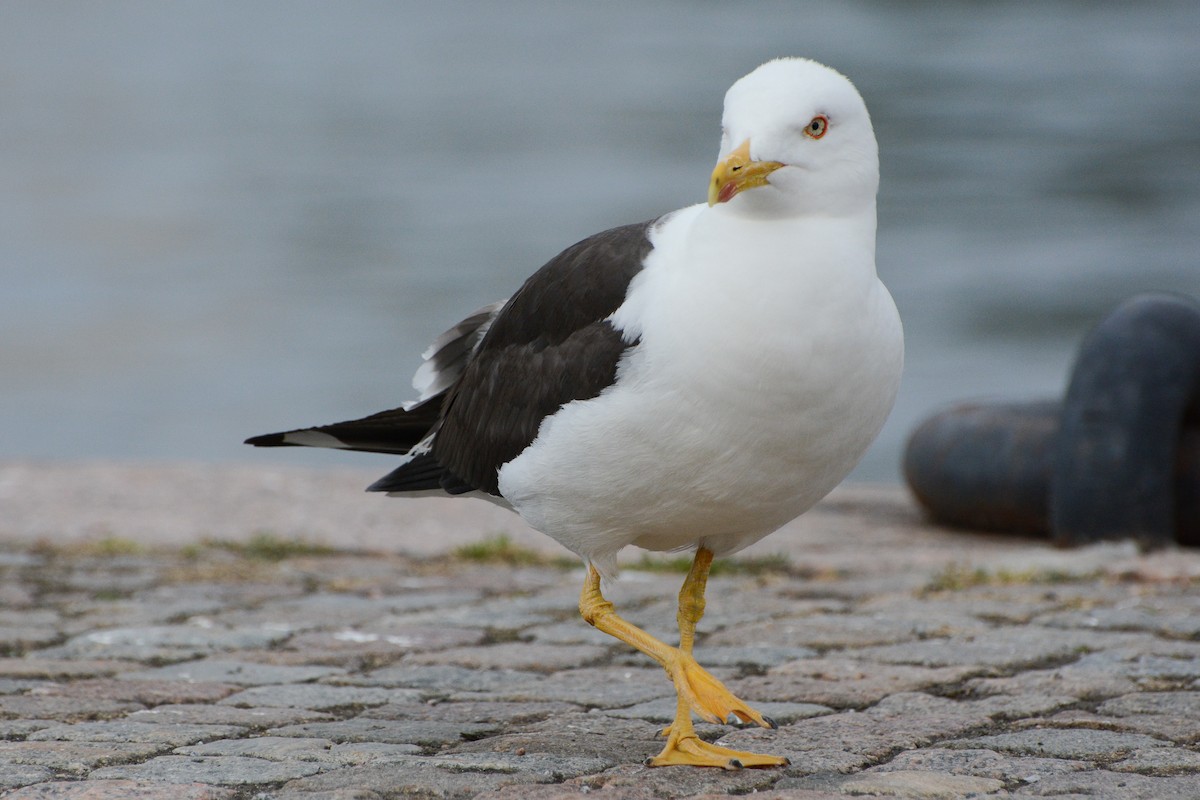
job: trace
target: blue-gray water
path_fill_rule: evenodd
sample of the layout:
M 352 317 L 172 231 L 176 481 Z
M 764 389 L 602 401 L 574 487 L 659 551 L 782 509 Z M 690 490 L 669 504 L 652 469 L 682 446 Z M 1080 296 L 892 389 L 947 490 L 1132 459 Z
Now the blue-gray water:
M 904 386 L 892 419 L 855 477 L 894 481 L 903 440 L 916 421 L 940 405 L 965 397 L 1058 395 L 1075 347 L 1091 323 L 1125 295 L 1150 289 L 1200 293 L 1200 3 L 639 3 L 44 2 L 5 3 L 0 23 L 0 457 L 247 460 L 388 465 L 386 457 L 245 448 L 245 435 L 360 415 L 400 403 L 425 343 L 464 312 L 510 293 L 525 276 L 564 246 L 603 228 L 702 200 L 716 150 L 721 99 L 731 81 L 776 54 L 807 55 L 835 66 L 856 81 L 872 112 L 883 161 L 878 264 L 905 318 L 909 354 Z

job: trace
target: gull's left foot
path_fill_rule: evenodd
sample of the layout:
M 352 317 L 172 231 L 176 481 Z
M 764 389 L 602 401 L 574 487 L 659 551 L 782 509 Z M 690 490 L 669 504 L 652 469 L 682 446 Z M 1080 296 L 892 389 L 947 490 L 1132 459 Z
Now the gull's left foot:
M 740 724 L 752 723 L 772 730 L 777 727 L 776 723 L 748 705 L 727 689 L 722 682 L 698 664 L 690 654 L 676 650 L 666 668 L 675 685 L 677 692 L 700 717 L 715 724 Z M 664 735 L 669 735 L 670 728 L 664 730 Z
M 786 757 L 773 756 L 734 750 L 709 743 L 699 739 L 693 732 L 680 736 L 671 735 L 665 747 L 659 755 L 646 760 L 645 764 L 652 767 L 677 766 L 719 767 L 728 770 L 739 770 L 743 768 L 756 767 L 787 766 L 790 762 Z

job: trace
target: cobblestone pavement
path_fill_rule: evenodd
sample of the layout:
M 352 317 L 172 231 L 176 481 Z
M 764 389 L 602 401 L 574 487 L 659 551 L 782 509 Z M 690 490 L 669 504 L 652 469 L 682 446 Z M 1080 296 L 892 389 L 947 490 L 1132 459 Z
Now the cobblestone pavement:
M 780 723 L 775 731 L 699 725 L 703 738 L 791 758 L 790 768 L 733 772 L 640 766 L 661 745 L 655 734 L 674 709 L 669 681 L 647 659 L 584 625 L 575 609 L 583 570 L 530 537 L 497 538 L 489 529 L 470 530 L 447 544 L 404 547 L 404 507 L 391 500 L 397 547 L 359 552 L 259 532 L 248 518 L 245 537 L 161 545 L 114 530 L 57 544 L 0 529 L 0 791 L 4 798 L 268 798 L 310 800 L 437 797 L 533 800 L 591 794 L 617 799 L 742 795 L 813 800 L 864 795 L 906 798 L 1200 798 L 1200 552 L 1175 550 L 1142 555 L 1127 543 L 1060 552 L 1036 541 L 950 532 L 926 525 L 900 489 L 841 489 L 797 526 L 722 565 L 712 579 L 696 655 L 732 689 Z M 609 596 L 629 618 L 665 639 L 673 633 L 678 560 L 632 555 Z

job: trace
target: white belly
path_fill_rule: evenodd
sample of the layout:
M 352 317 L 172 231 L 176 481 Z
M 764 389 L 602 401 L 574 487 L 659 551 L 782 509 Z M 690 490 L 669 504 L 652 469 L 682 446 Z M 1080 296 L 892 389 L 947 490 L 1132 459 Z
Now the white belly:
M 833 488 L 858 461 L 889 413 L 898 385 L 902 358 L 902 334 L 893 303 L 871 267 L 867 276 L 852 270 L 758 269 L 739 275 L 725 268 L 726 258 L 701 242 L 710 257 L 695 259 L 679 248 L 679 263 L 648 262 L 615 321 L 637 317 L 640 340 L 619 368 L 617 383 L 595 399 L 572 402 L 545 420 L 534 443 L 499 472 L 501 493 L 529 523 L 604 570 L 611 571 L 617 551 L 630 544 L 653 550 L 671 550 L 702 544 L 721 556 L 749 545 L 801 514 Z M 687 231 L 659 231 L 657 246 L 667 237 Z

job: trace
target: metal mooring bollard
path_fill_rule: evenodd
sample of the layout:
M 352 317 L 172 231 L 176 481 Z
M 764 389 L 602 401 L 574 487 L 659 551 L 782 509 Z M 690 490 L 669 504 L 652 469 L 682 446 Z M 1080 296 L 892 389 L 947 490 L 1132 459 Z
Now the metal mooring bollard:
M 1200 303 L 1181 295 L 1138 295 L 1119 306 L 1084 339 L 1063 402 L 963 404 L 931 416 L 910 437 L 904 459 L 904 473 L 911 490 L 933 519 L 948 524 L 991 531 L 1049 535 L 1062 547 L 1106 539 L 1135 538 L 1149 547 L 1173 542 L 1200 547 Z

